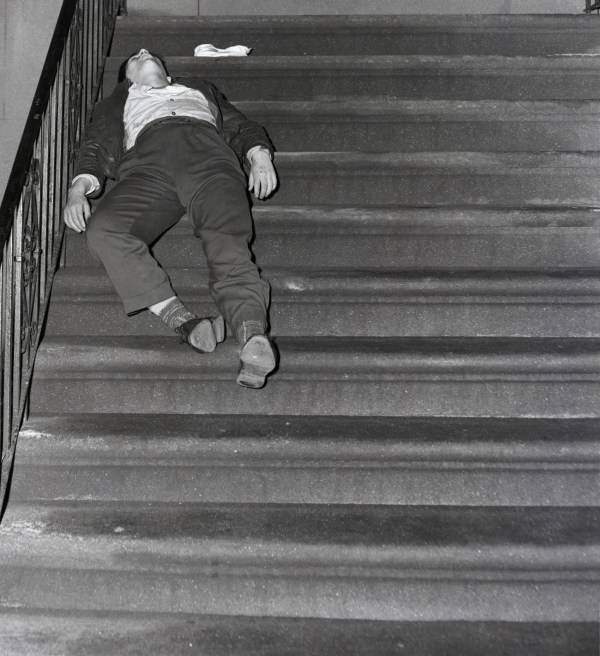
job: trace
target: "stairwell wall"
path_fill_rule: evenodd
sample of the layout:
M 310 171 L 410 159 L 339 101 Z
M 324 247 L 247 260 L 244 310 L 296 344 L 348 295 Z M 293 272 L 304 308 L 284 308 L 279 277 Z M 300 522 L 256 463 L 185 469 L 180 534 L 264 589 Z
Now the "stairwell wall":
M 0 199 L 4 193 L 8 179 L 46 56 L 63 0 L 0 0 L 0 27 L 2 33 L 0 39 L 0 143 L 3 155 L 0 159 Z

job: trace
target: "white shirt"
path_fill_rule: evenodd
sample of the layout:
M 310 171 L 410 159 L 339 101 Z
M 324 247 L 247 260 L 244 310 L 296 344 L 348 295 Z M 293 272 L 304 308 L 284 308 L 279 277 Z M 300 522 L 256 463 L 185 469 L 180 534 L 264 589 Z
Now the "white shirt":
M 124 146 L 127 151 L 133 146 L 141 130 L 149 123 L 157 119 L 173 116 L 182 116 L 191 117 L 206 121 L 216 127 L 217 122 L 214 108 L 203 93 L 195 89 L 179 84 L 170 84 L 164 87 L 156 88 L 146 85 L 134 84 L 130 85 L 123 115 L 125 138 Z M 85 194 L 88 195 L 95 192 L 100 186 L 98 178 L 91 174 L 79 174 L 73 178 L 72 184 L 81 178 L 88 180 L 90 185 Z M 249 149 L 246 156 L 251 164 L 253 153 L 260 149 L 267 150 L 264 146 L 258 145 Z
M 156 88 L 146 85 L 139 85 L 134 83 L 130 86 L 123 114 L 125 137 L 125 149 L 129 150 L 134 145 L 140 131 L 151 121 L 171 116 L 186 116 L 206 121 L 216 126 L 216 118 L 208 101 L 203 93 L 195 89 L 179 84 L 170 84 L 164 87 Z

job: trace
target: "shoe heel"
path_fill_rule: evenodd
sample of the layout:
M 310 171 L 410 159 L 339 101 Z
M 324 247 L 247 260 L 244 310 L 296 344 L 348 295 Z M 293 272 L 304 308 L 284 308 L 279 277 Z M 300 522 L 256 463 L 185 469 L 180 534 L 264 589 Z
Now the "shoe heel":
M 251 337 L 241 351 L 240 356 L 241 365 L 236 382 L 243 386 L 258 389 L 265 385 L 267 375 L 275 368 L 276 364 L 275 354 L 269 340 L 263 335 Z
M 225 324 L 224 319 L 222 315 L 218 315 L 217 317 L 211 320 L 212 325 L 215 338 L 217 343 L 223 342 L 225 338 Z

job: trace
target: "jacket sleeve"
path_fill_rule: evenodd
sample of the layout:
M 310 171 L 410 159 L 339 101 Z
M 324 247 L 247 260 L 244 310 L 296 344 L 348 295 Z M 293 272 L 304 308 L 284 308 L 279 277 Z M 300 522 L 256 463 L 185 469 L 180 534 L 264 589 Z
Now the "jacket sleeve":
M 116 158 L 109 147 L 118 138 L 118 134 L 115 130 L 114 120 L 111 122 L 110 100 L 106 99 L 97 103 L 92 113 L 92 117 L 86 128 L 84 136 L 81 141 L 75 165 L 74 177 L 81 174 L 90 174 L 96 177 L 100 184 L 100 189 L 91 196 L 96 196 L 100 194 L 107 178 L 114 177 Z
M 211 82 L 211 86 L 223 118 L 223 130 L 225 140 L 237 155 L 242 165 L 246 164 L 245 156 L 249 149 L 254 146 L 261 145 L 268 149 L 272 158 L 275 148 L 264 127 L 247 117 L 231 103 L 227 99 L 224 94 Z

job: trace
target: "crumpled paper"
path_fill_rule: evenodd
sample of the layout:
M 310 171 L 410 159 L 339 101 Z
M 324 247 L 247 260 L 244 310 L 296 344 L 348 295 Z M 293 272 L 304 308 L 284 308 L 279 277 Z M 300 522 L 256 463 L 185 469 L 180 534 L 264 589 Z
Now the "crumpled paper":
M 220 48 L 216 47 L 212 44 L 208 43 L 209 44 L 199 44 L 194 50 L 194 57 L 213 57 L 236 56 L 247 56 L 251 51 L 253 49 L 243 45 L 235 45 L 224 48 Z

